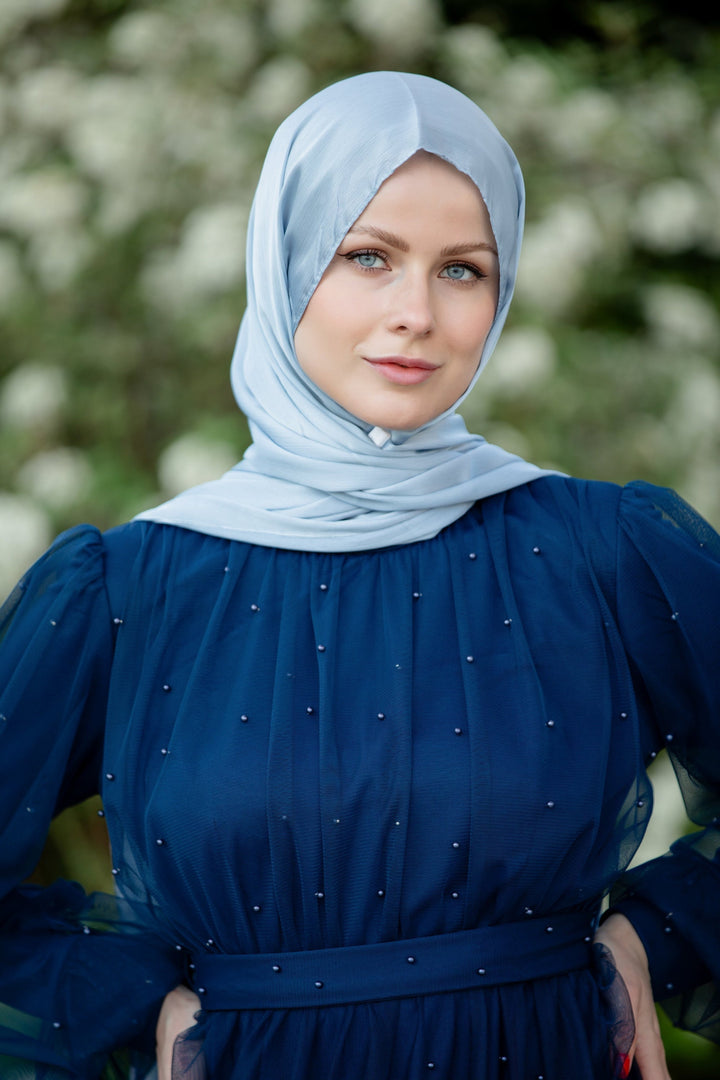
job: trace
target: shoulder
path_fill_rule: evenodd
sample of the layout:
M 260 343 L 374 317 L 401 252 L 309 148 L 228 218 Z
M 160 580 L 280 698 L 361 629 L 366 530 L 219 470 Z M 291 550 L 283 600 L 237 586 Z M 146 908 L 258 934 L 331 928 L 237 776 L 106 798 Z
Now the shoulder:
M 506 520 L 506 528 L 538 528 L 559 538 L 579 539 L 591 531 L 599 531 L 610 539 L 616 532 L 624 491 L 620 485 L 559 475 L 544 476 L 506 492 L 499 500 L 495 497 L 483 504 L 484 512 L 501 513 Z

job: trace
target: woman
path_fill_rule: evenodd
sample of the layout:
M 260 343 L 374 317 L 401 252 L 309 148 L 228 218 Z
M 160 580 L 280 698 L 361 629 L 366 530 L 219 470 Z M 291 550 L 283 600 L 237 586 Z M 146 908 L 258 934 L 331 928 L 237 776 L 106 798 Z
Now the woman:
M 88 527 L 66 534 L 29 574 L 6 608 L 0 711 L 5 716 L 2 868 L 5 893 L 0 1049 L 11 1059 L 38 1061 L 35 1076 L 98 1076 L 111 1054 L 116 1075 L 149 1076 L 155 1033 L 160 1078 L 304 1078 L 585 1078 L 635 1074 L 654 1080 L 668 1077 L 652 1001 L 653 990 L 686 1025 L 717 1031 L 718 930 L 709 922 L 720 895 L 713 826 L 720 774 L 717 733 L 720 541 L 675 495 L 642 485 L 619 488 L 548 474 L 468 433 L 454 409 L 477 379 L 499 335 L 512 296 L 523 220 L 523 181 L 511 150 L 476 106 L 447 86 L 420 76 L 378 72 L 347 80 L 314 96 L 282 125 L 270 146 L 252 213 L 248 241 L 248 304 L 233 360 L 233 390 L 251 425 L 253 444 L 237 468 L 103 536 Z M 53 811 L 96 790 L 99 774 L 119 896 L 86 898 L 63 882 L 44 892 L 15 886 L 32 867 Z M 652 800 L 644 766 L 666 744 L 675 752 L 704 831 L 677 845 L 670 856 L 620 878 L 644 832 Z M 601 898 L 617 883 L 613 910 L 598 928 Z

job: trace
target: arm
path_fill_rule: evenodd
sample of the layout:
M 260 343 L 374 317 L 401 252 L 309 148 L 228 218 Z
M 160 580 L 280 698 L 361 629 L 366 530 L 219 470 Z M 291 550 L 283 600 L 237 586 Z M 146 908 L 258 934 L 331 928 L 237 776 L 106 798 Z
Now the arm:
M 617 913 L 609 916 L 596 932 L 595 941 L 609 949 L 618 972 L 624 983 L 629 996 L 635 1023 L 635 1036 L 626 1060 L 617 1064 L 617 1074 L 623 1078 L 628 1076 L 632 1062 L 636 1063 L 643 1080 L 670 1080 L 655 1007 L 647 957 L 642 943 L 632 924 L 624 915 Z
M 194 1025 L 195 1015 L 201 1008 L 200 1000 L 190 989 L 183 985 L 179 985 L 166 996 L 161 1009 L 156 1031 L 156 1048 L 158 1068 L 158 1080 L 171 1080 L 172 1072 L 173 1051 L 177 1037 Z
M 668 854 L 624 874 L 612 895 L 612 911 L 624 914 L 633 925 L 647 955 L 654 994 L 674 1023 L 720 1042 L 720 864 L 716 855 L 720 845 L 720 537 L 674 493 L 644 485 L 631 485 L 625 491 L 621 508 L 617 582 L 617 617 L 638 695 L 645 700 L 654 727 L 647 735 L 646 753 L 665 745 L 672 757 L 690 817 L 703 829 L 677 841 Z
M 58 881 L 46 889 L 21 884 L 37 863 L 51 818 L 63 807 L 79 801 L 98 790 L 115 627 L 105 591 L 105 544 L 97 530 L 85 526 L 65 534 L 29 572 L 0 612 L 0 819 L 0 1056 L 65 1069 L 68 1075 L 98 1075 L 114 1049 L 130 1045 L 147 1046 L 147 1060 L 153 1063 L 155 1016 L 166 990 L 179 981 L 172 949 L 148 933 L 143 911 L 119 898 L 100 894 L 88 898 L 78 884 Z

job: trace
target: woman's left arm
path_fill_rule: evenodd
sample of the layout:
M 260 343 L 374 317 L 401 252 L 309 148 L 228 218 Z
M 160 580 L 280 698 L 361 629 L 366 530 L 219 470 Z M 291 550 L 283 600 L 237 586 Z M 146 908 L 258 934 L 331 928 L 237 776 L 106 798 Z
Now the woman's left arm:
M 644 1012 L 637 977 L 644 968 L 649 970 L 653 993 L 674 1023 L 720 1042 L 720 680 L 720 536 L 673 492 L 635 483 L 624 490 L 620 511 L 616 598 L 618 622 L 638 693 L 646 700 L 654 723 L 653 744 L 667 746 L 682 788 L 688 814 L 701 830 L 677 840 L 668 854 L 625 873 L 611 895 L 611 914 L 600 931 L 631 991 L 633 1006 Z M 637 1056 L 640 1062 L 651 1027 L 638 1016 Z
M 628 1076 L 633 1060 L 641 1073 L 642 1080 L 670 1080 L 655 1006 L 647 956 L 643 945 L 631 922 L 623 914 L 615 913 L 609 916 L 599 928 L 595 936 L 595 941 L 609 949 L 618 972 L 624 983 L 630 999 L 635 1026 L 634 1038 L 626 1061 L 619 1063 L 618 1073 L 623 1077 Z

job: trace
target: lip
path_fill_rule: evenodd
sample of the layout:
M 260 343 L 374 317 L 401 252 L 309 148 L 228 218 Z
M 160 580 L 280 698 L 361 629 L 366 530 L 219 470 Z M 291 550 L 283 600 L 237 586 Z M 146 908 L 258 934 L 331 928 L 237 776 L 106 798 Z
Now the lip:
M 426 381 L 439 366 L 420 359 L 394 355 L 385 357 L 371 358 L 364 358 L 372 367 L 390 381 L 402 385 L 415 385 Z

